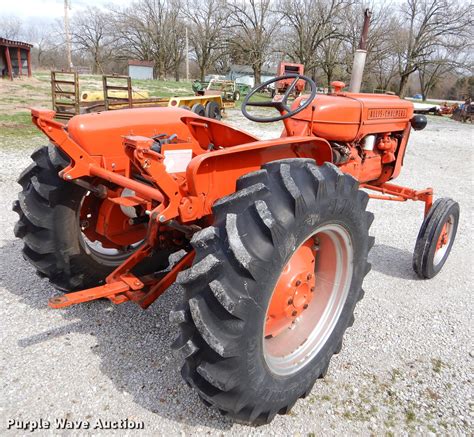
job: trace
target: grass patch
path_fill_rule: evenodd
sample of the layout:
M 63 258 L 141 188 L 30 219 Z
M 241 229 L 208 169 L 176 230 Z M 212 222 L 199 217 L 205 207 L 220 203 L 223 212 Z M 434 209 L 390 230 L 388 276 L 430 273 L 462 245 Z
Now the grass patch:
M 434 372 L 436 373 L 440 373 L 446 366 L 446 364 L 440 359 L 436 358 L 432 358 L 431 360 L 433 373 Z
M 391 382 L 394 382 L 401 376 L 402 372 L 398 369 L 394 368 L 396 369 L 392 369 L 391 376 Z
M 410 409 L 405 412 L 405 420 L 408 425 L 416 420 L 416 415 L 414 411 Z
M 13 114 L 0 114 L 0 128 L 1 136 L 5 138 L 17 137 L 25 137 L 38 136 L 42 134 L 31 121 L 31 116 L 29 112 L 18 112 Z

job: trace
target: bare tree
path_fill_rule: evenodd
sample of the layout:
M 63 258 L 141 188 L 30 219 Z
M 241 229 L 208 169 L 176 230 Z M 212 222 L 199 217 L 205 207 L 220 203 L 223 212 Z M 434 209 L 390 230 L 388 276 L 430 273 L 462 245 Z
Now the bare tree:
M 185 56 L 185 41 L 186 23 L 181 19 L 182 9 L 182 5 L 180 0 L 171 0 L 166 15 L 166 23 L 167 29 L 164 33 L 164 43 L 167 51 L 165 70 L 174 72 L 175 81 L 179 81 L 180 77 L 180 68 Z
M 112 33 L 108 14 L 104 11 L 95 7 L 88 7 L 85 10 L 75 14 L 72 20 L 72 40 L 74 45 L 78 50 L 83 52 L 92 58 L 92 73 L 104 72 L 103 64 L 113 58 L 114 54 L 113 49 L 114 37 Z
M 429 93 L 431 93 L 440 83 L 444 77 L 450 73 L 454 73 L 459 72 L 460 77 L 469 63 L 468 53 L 461 51 L 450 52 L 444 48 L 440 48 L 428 58 L 420 62 L 418 69 L 418 74 L 422 97 L 423 101 L 425 101 Z
M 205 75 L 208 70 L 217 60 L 221 53 L 224 46 L 224 31 L 229 13 L 226 0 L 188 0 L 186 4 L 186 9 L 183 13 L 189 24 L 189 37 L 191 46 L 195 56 L 196 63 L 198 64 L 200 75 L 200 79 L 204 80 Z
M 140 15 L 144 18 L 145 28 L 152 42 L 152 52 L 155 63 L 155 67 L 157 71 L 157 75 L 159 79 L 164 79 L 166 66 L 166 60 L 167 52 L 164 40 L 164 34 L 166 31 L 166 13 L 168 4 L 167 4 L 166 0 L 141 0 L 134 6 L 140 11 Z
M 5 15 L 0 17 L 0 35 L 6 39 L 15 40 L 19 39 L 21 37 L 23 28 L 22 20 L 18 16 L 12 15 Z
M 117 39 L 116 46 L 117 50 L 116 57 L 124 59 L 153 60 L 156 49 L 152 30 L 152 25 L 149 21 L 149 17 L 146 10 L 142 4 L 135 2 L 130 6 L 123 9 L 115 9 L 112 14 L 113 26 Z
M 342 48 L 344 42 L 342 38 L 336 37 L 334 38 L 330 38 L 322 41 L 318 49 L 319 66 L 323 71 L 327 80 L 327 86 L 330 86 L 331 82 L 335 79 L 338 72 L 340 73 L 344 70 L 345 64 L 343 57 L 341 55 L 343 52 Z M 337 79 L 345 79 L 342 77 L 337 77 Z
M 440 47 L 446 47 L 450 45 L 449 39 L 453 37 L 457 38 L 468 37 L 472 24 L 472 3 L 462 4 L 452 0 L 408 0 L 401 5 L 400 30 L 398 41 L 398 53 L 400 82 L 398 91 L 400 96 L 404 97 L 410 75 L 419 69 L 421 63 L 436 51 Z
M 33 44 L 32 54 L 33 60 L 39 66 L 44 66 L 45 60 L 51 61 L 51 55 L 56 53 L 64 43 L 62 36 L 62 30 L 63 28 L 62 23 L 56 22 L 36 22 L 34 25 L 27 28 L 24 33 L 27 41 Z
M 371 73 L 374 78 L 377 89 L 382 90 L 389 90 L 391 85 L 394 81 L 398 74 L 398 61 L 397 57 L 390 53 L 386 53 L 384 57 L 377 57 L 372 64 L 371 69 L 368 69 L 368 73 Z
M 340 36 L 341 20 L 343 16 L 343 10 L 350 4 L 350 0 L 281 0 L 278 5 L 278 9 L 284 17 L 285 23 L 289 31 L 284 41 L 283 53 L 287 55 L 292 61 L 304 64 L 306 72 L 311 72 L 314 79 L 316 67 L 320 64 L 317 55 L 317 51 L 323 42 L 331 38 L 335 38 Z
M 155 76 L 162 80 L 167 74 L 172 73 L 177 81 L 179 78 L 180 67 L 184 57 L 185 33 L 185 26 L 181 15 L 182 9 L 182 0 L 140 0 L 123 9 L 116 9 L 113 14 L 116 39 L 116 57 L 122 59 L 134 58 L 140 60 L 155 61 Z
M 230 5 L 231 14 L 230 21 L 231 38 L 229 40 L 229 45 L 242 54 L 242 58 L 252 67 L 254 74 L 255 84 L 259 84 L 261 81 L 262 68 L 268 56 L 278 24 L 278 19 L 277 15 L 271 8 L 272 3 L 271 0 L 249 0 L 247 1 L 236 1 Z

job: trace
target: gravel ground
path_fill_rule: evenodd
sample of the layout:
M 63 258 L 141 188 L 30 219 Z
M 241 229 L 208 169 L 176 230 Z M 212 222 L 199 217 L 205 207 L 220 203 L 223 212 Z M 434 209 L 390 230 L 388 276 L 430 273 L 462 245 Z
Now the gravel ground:
M 8 420 L 50 421 L 52 430 L 39 432 L 59 434 L 53 422 L 57 419 L 84 420 L 94 426 L 97 420 L 114 421 L 125 419 L 144 423 L 145 434 L 275 435 L 380 434 L 472 434 L 474 413 L 472 382 L 472 361 L 474 356 L 472 320 L 472 262 L 473 188 L 472 169 L 473 126 L 432 117 L 426 130 L 413 133 L 399 183 L 420 188 L 433 185 L 437 196 L 451 196 L 461 204 L 461 222 L 451 256 L 441 273 L 434 280 L 422 281 L 416 278 L 411 267 L 412 252 L 422 217 L 423 204 L 370 201 L 369 208 L 376 216 L 371 232 L 377 240 L 370 256 L 373 266 L 365 281 L 366 296 L 356 309 L 356 322 L 346 335 L 342 352 L 333 359 L 326 379 L 317 381 L 309 398 L 299 401 L 288 416 L 277 416 L 271 425 L 255 428 L 234 424 L 202 404 L 195 393 L 184 384 L 178 371 L 179 361 L 170 353 L 169 345 L 177 330 L 168 321 L 168 313 L 181 296 L 178 288 L 172 288 L 146 312 L 131 303 L 115 306 L 103 300 L 62 310 L 50 310 L 46 300 L 54 293 L 47 281 L 39 279 L 20 255 L 21 243 L 13 238 L 13 227 L 16 216 L 9 208 L 18 190 L 15 180 L 21 169 L 28 165 L 30 152 L 45 141 L 41 138 L 12 141 L 0 140 L 0 193 L 5 202 L 0 214 L 1 261 L 0 272 L 0 333 L 2 347 L 0 353 L 0 435 L 26 434 L 20 430 L 6 431 Z M 235 110 L 227 120 L 265 138 L 279 135 L 279 128 L 274 125 L 259 125 L 247 122 Z

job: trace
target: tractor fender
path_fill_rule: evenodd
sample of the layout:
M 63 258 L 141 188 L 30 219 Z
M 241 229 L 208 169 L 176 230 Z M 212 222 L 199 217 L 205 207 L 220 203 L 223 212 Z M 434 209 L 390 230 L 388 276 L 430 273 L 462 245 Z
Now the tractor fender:
M 237 179 L 243 175 L 260 169 L 263 164 L 280 159 L 295 158 L 310 158 L 315 160 L 319 166 L 327 162 L 332 162 L 332 152 L 330 144 L 324 139 L 317 137 L 295 136 L 261 141 L 257 141 L 237 146 L 216 150 L 210 153 L 199 155 L 192 159 L 187 168 L 186 175 L 189 198 L 185 203 L 187 207 L 180 210 L 180 214 L 183 221 L 188 221 L 211 213 L 211 207 L 217 199 L 235 192 Z M 193 208 L 188 207 L 194 204 Z
M 123 148 L 123 137 L 129 135 L 137 135 L 149 137 L 163 133 L 176 134 L 181 138 L 186 138 L 190 136 L 189 128 L 181 121 L 181 117 L 189 117 L 190 112 L 179 108 L 143 108 L 125 109 L 78 115 L 72 118 L 67 125 L 69 136 L 87 152 L 91 155 L 108 156 L 125 156 Z

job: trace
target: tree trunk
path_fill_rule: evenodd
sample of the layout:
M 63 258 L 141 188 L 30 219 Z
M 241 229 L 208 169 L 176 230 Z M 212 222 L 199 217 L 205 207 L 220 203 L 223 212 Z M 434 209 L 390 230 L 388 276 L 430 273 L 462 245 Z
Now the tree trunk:
M 398 93 L 399 97 L 403 98 L 405 97 L 406 89 L 408 84 L 409 74 L 404 73 L 404 74 L 401 75 L 401 79 L 400 80 Z
M 261 82 L 261 64 L 259 63 L 255 64 L 254 64 L 253 68 L 254 74 L 254 86 L 256 86 L 260 84 Z
M 206 70 L 204 66 L 202 65 L 200 65 L 200 81 L 203 82 L 204 82 L 205 74 Z
M 164 64 L 163 55 L 160 51 L 160 53 L 158 53 L 157 66 L 157 72 L 158 80 L 164 80 Z
M 419 80 L 422 98 L 423 103 L 425 100 L 426 102 L 426 96 L 427 92 L 425 84 L 424 76 L 421 70 L 421 68 L 418 72 L 419 76 Z
M 178 62 L 175 68 L 175 81 L 179 82 L 180 80 L 180 66 Z
M 332 80 L 333 74 L 332 69 L 328 69 L 326 72 L 327 80 L 327 85 L 328 89 L 330 88 Z

